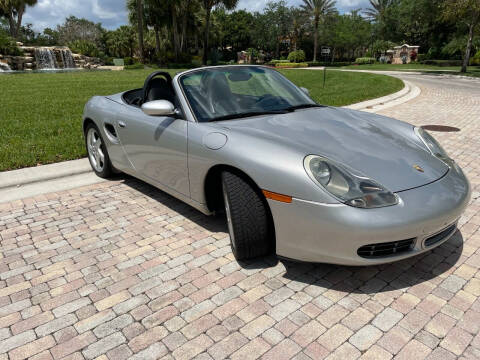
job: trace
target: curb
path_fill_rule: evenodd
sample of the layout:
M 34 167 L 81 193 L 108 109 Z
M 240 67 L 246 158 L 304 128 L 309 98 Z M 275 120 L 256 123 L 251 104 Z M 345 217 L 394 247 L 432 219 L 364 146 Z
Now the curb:
M 346 106 L 344 108 L 355 110 L 363 111 L 373 113 L 399 105 L 409 101 L 417 97 L 421 94 L 421 89 L 414 84 L 408 81 L 402 80 L 406 86 L 403 89 L 396 93 L 375 99 L 370 100 Z
M 26 185 L 50 180 L 60 178 L 88 173 L 92 171 L 88 158 L 84 158 L 82 159 L 74 160 L 57 163 L 26 168 L 12 171 L 0 172 L 0 190 L 4 190 L 10 188 L 17 188 Z
M 400 72 L 394 74 L 380 71 L 360 70 L 338 69 L 330 69 L 334 71 L 355 72 L 377 74 L 395 77 L 401 80 L 405 85 L 403 89 L 395 93 L 382 97 L 342 107 L 344 108 L 374 113 L 395 106 L 402 104 L 415 98 L 421 94 L 421 89 L 414 84 L 398 77 L 400 75 L 405 75 Z M 324 67 L 312 67 L 310 68 L 300 68 L 304 70 L 324 70 Z M 421 75 L 421 72 L 416 74 Z

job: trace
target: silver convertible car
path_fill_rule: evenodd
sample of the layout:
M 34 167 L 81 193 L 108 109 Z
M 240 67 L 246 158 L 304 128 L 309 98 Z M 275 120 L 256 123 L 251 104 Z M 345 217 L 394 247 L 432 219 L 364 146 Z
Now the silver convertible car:
M 92 167 L 98 176 L 107 177 L 114 172 L 124 172 L 155 186 L 206 214 L 226 213 L 233 254 L 239 261 L 275 252 L 280 257 L 304 261 L 357 265 L 379 264 L 403 259 L 430 250 L 448 240 L 456 231 L 458 221 L 470 198 L 470 186 L 463 172 L 428 132 L 421 128 L 389 118 L 340 108 L 319 105 L 309 97 L 307 90 L 296 86 L 277 71 L 263 66 L 223 66 L 194 69 L 177 74 L 173 79 L 168 73 L 156 72 L 148 77 L 143 88 L 109 96 L 93 97 L 85 106 L 83 121 L 87 150 Z

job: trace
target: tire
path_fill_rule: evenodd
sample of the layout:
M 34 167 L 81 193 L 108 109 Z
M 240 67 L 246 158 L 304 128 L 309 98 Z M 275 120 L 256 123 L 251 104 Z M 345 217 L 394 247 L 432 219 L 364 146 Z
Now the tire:
M 271 217 L 265 200 L 259 191 L 256 191 L 254 185 L 239 175 L 229 172 L 222 172 L 222 184 L 225 209 L 230 237 L 232 252 L 237 260 L 246 260 L 267 255 L 271 252 L 273 243 L 271 233 Z
M 96 175 L 102 178 L 107 178 L 111 177 L 113 173 L 113 169 L 108 153 L 105 143 L 100 132 L 98 128 L 95 124 L 91 123 L 86 126 L 85 132 L 85 143 L 90 164 L 92 168 Z

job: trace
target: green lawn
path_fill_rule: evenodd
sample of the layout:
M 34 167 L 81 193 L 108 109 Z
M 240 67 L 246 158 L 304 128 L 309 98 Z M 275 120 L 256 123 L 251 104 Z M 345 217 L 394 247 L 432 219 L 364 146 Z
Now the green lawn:
M 94 95 L 105 95 L 143 86 L 143 82 L 151 70 L 130 70 L 132 71 L 106 72 L 44 73 L 0 75 L 0 171 L 8 170 L 80 158 L 86 156 L 81 126 L 81 118 L 84 106 L 88 99 Z M 385 76 L 360 73 L 327 71 L 327 86 L 323 89 L 323 71 L 289 70 L 281 71 L 294 82 L 309 89 L 313 98 L 320 103 L 338 106 L 345 105 L 389 94 L 399 90 L 404 86 L 400 80 Z M 169 70 L 173 75 L 181 70 Z
M 480 67 L 476 66 L 470 66 L 465 74 L 460 73 L 460 67 L 456 66 L 456 67 L 447 66 L 449 67 L 443 67 L 431 65 L 426 65 L 415 63 L 410 64 L 393 64 L 380 64 L 358 65 L 353 65 L 342 67 L 342 69 L 361 70 L 393 71 L 418 71 L 422 72 L 445 74 L 460 75 L 476 77 L 480 77 Z

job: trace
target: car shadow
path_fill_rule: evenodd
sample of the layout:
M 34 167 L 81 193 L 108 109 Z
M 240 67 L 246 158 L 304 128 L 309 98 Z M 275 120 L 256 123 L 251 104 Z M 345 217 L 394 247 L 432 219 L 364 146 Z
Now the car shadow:
M 450 270 L 460 259 L 463 249 L 463 237 L 459 229 L 449 240 L 432 250 L 408 259 L 382 265 L 357 267 L 318 263 L 299 262 L 280 258 L 274 255 L 247 261 L 239 261 L 238 263 L 242 269 L 256 271 L 280 266 L 284 267 L 282 278 L 307 285 L 311 285 L 343 292 L 362 294 L 379 293 L 407 288 L 430 280 Z M 138 179 L 123 174 L 118 176 L 120 180 L 123 179 L 123 184 L 132 188 L 151 199 L 154 206 L 165 206 L 183 216 L 189 220 L 211 232 L 223 232 L 228 233 L 226 222 L 222 216 L 207 216 L 188 205 L 160 190 Z
M 163 206 L 165 206 L 182 216 L 211 232 L 228 232 L 227 224 L 221 216 L 207 216 L 185 203 L 149 184 L 126 174 L 120 174 L 116 176 L 118 180 L 123 180 L 122 183 L 127 186 L 141 193 Z

